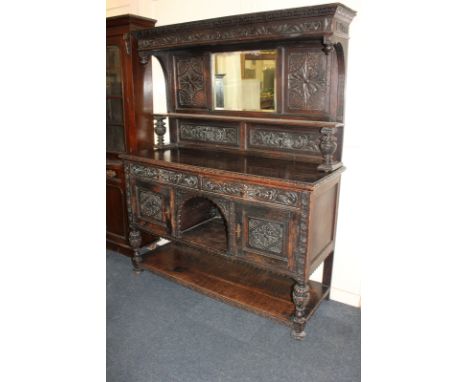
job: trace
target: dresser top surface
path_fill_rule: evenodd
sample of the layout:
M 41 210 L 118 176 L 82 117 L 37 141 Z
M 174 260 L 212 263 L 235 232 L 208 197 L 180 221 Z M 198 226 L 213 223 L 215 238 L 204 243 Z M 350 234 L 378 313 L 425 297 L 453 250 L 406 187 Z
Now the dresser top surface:
M 136 155 L 120 155 L 123 159 L 193 171 L 198 168 L 205 169 L 209 171 L 221 171 L 224 173 L 235 173 L 243 176 L 286 181 L 305 184 L 310 186 L 327 177 L 330 173 L 321 172 L 317 170 L 318 163 L 257 157 L 218 151 L 214 151 L 184 148 L 175 148 L 160 151 L 146 150 L 138 152 Z M 343 168 L 334 172 L 342 172 Z

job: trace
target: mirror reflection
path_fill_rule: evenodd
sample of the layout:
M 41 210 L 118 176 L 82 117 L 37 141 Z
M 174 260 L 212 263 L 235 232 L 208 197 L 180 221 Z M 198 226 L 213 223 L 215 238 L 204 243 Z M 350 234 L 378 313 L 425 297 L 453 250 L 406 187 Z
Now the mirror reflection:
M 275 91 L 276 50 L 258 50 L 256 51 L 230 52 L 217 53 L 213 54 L 213 65 L 214 69 L 213 88 L 214 109 L 250 111 L 272 111 L 276 110 Z

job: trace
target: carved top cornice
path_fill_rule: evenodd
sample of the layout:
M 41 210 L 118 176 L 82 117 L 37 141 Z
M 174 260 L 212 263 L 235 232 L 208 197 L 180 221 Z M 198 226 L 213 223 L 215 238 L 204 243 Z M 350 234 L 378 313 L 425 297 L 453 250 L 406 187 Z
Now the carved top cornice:
M 340 3 L 329 4 L 247 14 L 223 17 L 170 25 L 133 32 L 138 41 L 138 50 L 143 51 L 223 43 L 231 43 L 245 41 L 273 40 L 277 39 L 310 37 L 331 36 L 335 34 L 346 38 L 348 27 L 356 12 Z

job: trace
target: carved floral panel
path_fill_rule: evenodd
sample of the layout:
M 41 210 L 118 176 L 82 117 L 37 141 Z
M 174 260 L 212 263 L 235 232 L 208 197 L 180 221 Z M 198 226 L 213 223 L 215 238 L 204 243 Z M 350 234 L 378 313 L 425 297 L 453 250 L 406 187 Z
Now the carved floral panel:
M 162 196 L 156 193 L 146 190 L 138 190 L 138 201 L 140 214 L 141 216 L 160 221 L 164 220 L 163 219 L 163 201 Z
M 239 136 L 238 129 L 234 127 L 211 126 L 185 123 L 180 123 L 180 139 L 183 140 L 200 142 L 233 145 L 239 146 Z
M 287 57 L 287 81 L 288 85 L 287 92 L 287 108 L 292 111 L 327 111 L 327 99 L 329 84 L 329 78 L 327 68 L 327 57 L 324 52 L 317 50 L 297 50 L 289 53 Z
M 182 58 L 176 58 L 177 97 L 178 105 L 182 107 L 206 107 L 207 103 L 205 87 L 204 66 L 203 57 L 186 57 Z
M 252 218 L 248 218 L 248 242 L 250 247 L 265 251 L 281 254 L 283 250 L 284 228 L 282 224 L 277 222 L 261 220 Z
M 281 131 L 272 129 L 252 128 L 249 135 L 249 145 L 251 146 L 260 147 L 268 149 L 289 150 L 294 150 L 307 152 L 317 154 L 321 153 L 319 145 L 321 136 L 318 131 L 311 131 L 306 133 Z

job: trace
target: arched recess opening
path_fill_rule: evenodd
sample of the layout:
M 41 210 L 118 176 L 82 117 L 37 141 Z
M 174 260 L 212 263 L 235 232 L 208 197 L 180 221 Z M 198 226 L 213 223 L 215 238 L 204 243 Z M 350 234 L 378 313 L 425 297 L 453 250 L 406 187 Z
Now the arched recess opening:
M 153 100 L 153 114 L 166 114 L 168 110 L 167 109 L 167 101 L 166 92 L 168 84 L 166 83 L 167 77 L 163 67 L 161 63 L 157 57 L 153 56 L 151 57 L 152 73 L 152 78 Z M 169 142 L 169 129 L 167 129 L 164 138 L 164 142 Z M 166 119 L 166 126 L 168 125 L 168 121 Z M 155 135 L 155 142 L 157 139 Z
M 179 223 L 179 230 L 181 238 L 192 243 L 220 251 L 224 252 L 228 252 L 228 232 L 226 219 L 220 208 L 212 201 L 207 198 L 198 196 L 189 199 L 182 204 L 178 219 Z

